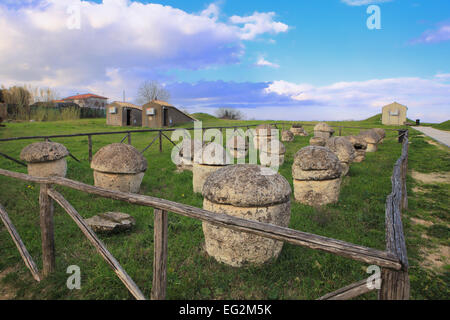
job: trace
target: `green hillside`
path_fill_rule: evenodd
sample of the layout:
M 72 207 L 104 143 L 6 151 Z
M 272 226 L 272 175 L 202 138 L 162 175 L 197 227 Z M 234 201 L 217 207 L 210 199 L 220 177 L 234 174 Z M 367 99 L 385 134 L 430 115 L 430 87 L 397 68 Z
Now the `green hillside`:
M 195 113 L 191 114 L 191 116 L 200 121 L 216 120 L 217 118 L 214 116 L 206 113 L 202 113 L 198 112 L 200 113 Z
M 433 124 L 432 127 L 436 129 L 445 130 L 450 131 L 450 120 L 447 120 L 447 121 L 437 124 Z

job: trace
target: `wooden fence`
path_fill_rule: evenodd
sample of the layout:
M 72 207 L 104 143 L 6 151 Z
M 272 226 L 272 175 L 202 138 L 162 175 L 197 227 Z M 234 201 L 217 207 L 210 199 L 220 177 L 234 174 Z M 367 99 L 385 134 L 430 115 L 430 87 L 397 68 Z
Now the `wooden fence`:
M 168 212 L 174 213 L 211 223 L 218 226 L 286 242 L 315 250 L 319 250 L 354 260 L 381 267 L 381 286 L 378 297 L 384 300 L 409 299 L 408 262 L 401 218 L 402 210 L 407 208 L 406 178 L 408 155 L 408 131 L 403 137 L 401 157 L 395 162 L 392 178 L 392 192 L 386 199 L 386 250 L 379 250 L 275 225 L 220 214 L 183 204 L 149 196 L 109 190 L 60 177 L 42 178 L 0 169 L 0 175 L 40 184 L 40 219 L 43 266 L 42 277 L 46 276 L 55 270 L 55 257 L 53 227 L 53 218 L 54 202 L 61 206 L 75 222 L 87 238 L 110 266 L 136 299 L 146 299 L 141 291 L 80 215 L 62 195 L 54 189 L 52 185 L 58 185 L 101 197 L 118 200 L 137 205 L 154 208 L 154 245 L 153 278 L 151 299 L 166 299 L 167 272 Z M 0 217 L 6 226 L 22 256 L 25 263 L 37 281 L 41 279 L 36 265 L 26 249 L 17 231 L 9 218 L 5 209 L 0 204 Z M 374 290 L 374 286 L 368 286 L 368 278 L 318 298 L 323 300 L 350 299 Z
M 89 162 L 91 162 L 93 154 L 92 150 L 93 146 L 93 136 L 109 135 L 126 134 L 119 143 L 122 143 L 126 140 L 128 144 L 132 145 L 132 133 L 152 133 L 156 132 L 157 134 L 145 148 L 140 152 L 143 153 L 151 147 L 158 139 L 159 143 L 159 153 L 163 152 L 163 139 L 167 139 L 171 144 L 176 145 L 165 133 L 174 131 L 180 129 L 189 130 L 187 131 L 200 130 L 217 129 L 221 131 L 224 129 L 233 129 L 244 128 L 249 129 L 257 126 L 260 124 L 242 124 L 244 125 L 230 126 L 218 126 L 198 128 L 177 128 L 155 129 L 130 130 L 124 131 L 102 132 L 83 133 L 54 135 L 36 136 L 26 136 L 6 138 L 0 138 L 0 142 L 16 141 L 21 140 L 36 140 L 43 139 L 46 141 L 52 141 L 49 139 L 64 138 L 87 137 L 88 154 Z M 338 135 L 341 136 L 343 129 L 369 129 L 371 128 L 362 127 L 334 126 L 338 131 Z M 0 151 L 0 156 L 12 161 L 23 166 L 27 165 L 21 161 L 1 152 Z M 291 126 L 293 123 L 278 122 L 276 123 L 269 123 L 279 129 L 283 129 L 287 126 Z M 69 152 L 69 156 L 78 162 L 80 162 L 73 154 Z M 297 123 L 303 126 L 313 126 L 316 124 Z M 384 130 L 396 131 L 400 131 L 395 129 L 386 129 Z

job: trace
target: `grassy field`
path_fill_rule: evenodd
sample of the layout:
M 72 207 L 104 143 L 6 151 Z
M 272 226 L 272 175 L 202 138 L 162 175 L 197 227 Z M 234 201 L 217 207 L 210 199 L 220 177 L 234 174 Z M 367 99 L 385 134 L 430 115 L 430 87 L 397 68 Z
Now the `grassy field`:
M 169 213 L 168 299 L 314 299 L 351 283 L 368 277 L 365 264 L 321 252 L 286 244 L 276 262 L 259 267 L 233 268 L 216 262 L 205 253 L 201 222 Z M 133 298 L 113 272 L 96 252 L 67 214 L 56 205 L 55 210 L 56 273 L 37 284 L 31 277 L 5 228 L 0 225 L 0 298 L 31 299 L 128 299 Z M 339 203 L 318 210 L 297 203 L 292 199 L 291 228 L 347 241 L 381 250 L 385 249 L 384 216 L 385 199 L 392 189 L 390 179 L 394 162 L 400 155 L 400 146 L 396 138 L 397 133 L 390 131 L 378 152 L 368 154 L 365 162 L 353 164 L 348 175 L 343 182 Z M 412 299 L 448 299 L 448 264 L 438 268 L 420 266 L 425 254 L 439 246 L 448 246 L 449 184 L 420 184 L 408 175 L 408 190 L 410 198 L 410 208 L 405 214 L 405 230 L 411 267 Z M 105 211 L 121 211 L 133 215 L 138 223 L 130 233 L 100 237 L 147 297 L 151 289 L 153 250 L 153 213 L 151 209 L 100 198 L 65 188 L 56 187 L 85 219 Z M 171 144 L 165 140 L 160 154 L 156 144 L 145 152 L 149 166 L 141 187 L 141 193 L 195 206 L 202 207 L 202 196 L 192 192 L 192 172 L 176 173 L 175 166 L 170 160 Z M 0 203 L 4 205 L 36 263 L 41 266 L 38 193 L 40 187 L 0 176 Z M 82 132 L 121 131 L 125 128 L 106 127 L 104 119 L 93 120 L 87 119 L 77 121 L 30 123 L 7 123 L 5 128 L 0 128 L 0 137 L 77 133 Z M 410 169 L 428 173 L 436 171 L 450 172 L 448 149 L 431 145 L 415 131 L 411 129 Z M 93 185 L 93 175 L 88 162 L 87 137 L 53 139 L 67 147 L 81 162 L 68 158 L 68 178 Z M 295 137 L 295 142 L 286 143 L 286 160 L 279 172 L 292 184 L 291 168 L 294 154 L 301 148 L 308 145 L 309 137 Z M 68 290 L 66 268 L 71 265 L 80 265 L 82 277 L 81 290 Z M 22 148 L 32 141 L 0 142 L 0 151 L 18 158 Z M 261 123 L 261 121 L 223 121 L 203 115 L 196 115 L 207 126 Z M 123 134 L 93 137 L 93 153 L 104 145 L 121 141 Z M 331 125 L 350 126 L 381 127 L 378 115 L 365 121 L 355 122 L 330 122 Z M 153 139 L 154 134 L 140 133 L 132 136 L 132 144 L 141 151 Z M 26 168 L 0 157 L 0 168 L 26 173 Z M 435 227 L 426 227 L 412 223 L 412 217 L 433 221 Z M 357 134 L 359 129 L 343 129 L 342 135 Z M 376 299 L 376 293 L 371 293 L 360 299 Z M 305 121 L 307 131 L 311 132 L 313 123 Z M 421 191 L 411 191 L 419 186 Z

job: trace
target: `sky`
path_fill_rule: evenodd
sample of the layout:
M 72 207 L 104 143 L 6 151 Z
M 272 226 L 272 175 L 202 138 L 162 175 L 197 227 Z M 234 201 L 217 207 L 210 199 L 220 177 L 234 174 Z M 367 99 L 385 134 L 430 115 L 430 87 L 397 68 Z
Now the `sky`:
M 380 113 L 383 105 L 396 101 L 408 107 L 408 118 L 431 122 L 440 122 L 450 119 L 450 0 L 260 0 L 256 1 L 220 0 L 214 2 L 198 0 L 142 1 L 113 0 L 93 1 L 67 0 L 0 0 L 0 86 L 25 85 L 54 88 L 61 97 L 90 92 L 108 97 L 110 102 L 123 99 L 124 89 L 127 102 L 135 102 L 139 85 L 145 80 L 157 80 L 170 92 L 172 104 L 190 112 L 205 112 L 214 114 L 219 107 L 237 108 L 249 119 L 298 120 L 360 120 Z

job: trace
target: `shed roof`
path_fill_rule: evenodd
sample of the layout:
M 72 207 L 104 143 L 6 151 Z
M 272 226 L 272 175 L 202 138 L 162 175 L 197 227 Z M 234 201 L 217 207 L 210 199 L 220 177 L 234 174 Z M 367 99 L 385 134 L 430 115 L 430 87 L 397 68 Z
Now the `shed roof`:
M 109 105 L 109 106 L 114 104 L 119 106 L 122 107 L 134 108 L 137 109 L 142 110 L 142 106 L 140 106 L 130 103 L 126 102 L 114 101 L 114 102 Z
M 397 102 L 393 102 L 393 103 L 388 104 L 382 107 L 382 109 L 383 109 L 390 106 L 394 105 L 406 108 L 407 109 L 408 109 L 407 106 L 401 104 Z

